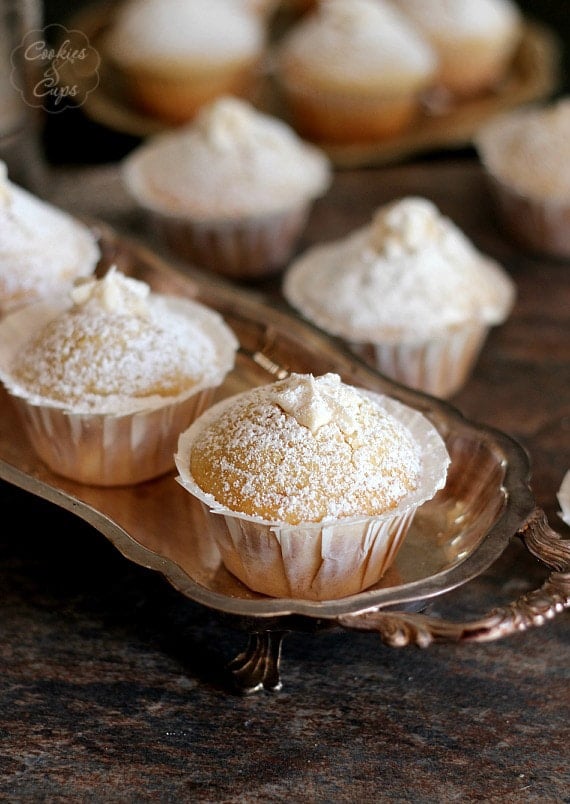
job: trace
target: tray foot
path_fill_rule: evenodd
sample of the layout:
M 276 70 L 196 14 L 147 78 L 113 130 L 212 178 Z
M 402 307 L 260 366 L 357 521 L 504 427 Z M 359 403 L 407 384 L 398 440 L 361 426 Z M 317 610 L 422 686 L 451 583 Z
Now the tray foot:
M 248 694 L 262 690 L 277 692 L 282 689 L 279 668 L 282 644 L 284 638 L 288 631 L 263 631 L 251 633 L 247 647 L 230 662 L 228 666 L 233 678 L 234 684 L 239 692 Z

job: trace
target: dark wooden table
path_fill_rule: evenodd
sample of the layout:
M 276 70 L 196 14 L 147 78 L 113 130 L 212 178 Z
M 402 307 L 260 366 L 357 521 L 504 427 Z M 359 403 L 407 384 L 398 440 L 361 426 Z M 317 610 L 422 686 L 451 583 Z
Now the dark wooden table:
M 72 514 L 4 482 L 0 484 L 3 523 L 0 540 L 0 799 L 13 802 L 380 802 L 569 802 L 570 794 L 570 619 L 567 611 L 538 627 L 488 643 L 389 648 L 373 634 L 331 629 L 314 634 L 292 633 L 285 639 L 281 663 L 283 691 L 242 696 L 232 692 L 227 664 L 245 646 L 246 636 L 222 618 L 179 594 L 158 574 L 128 561 L 100 533 Z M 477 161 L 468 158 L 420 162 L 405 166 L 338 173 L 328 196 L 317 204 L 299 247 L 338 236 L 365 222 L 380 203 L 411 193 L 431 198 L 481 249 L 501 260 L 518 285 L 518 301 L 509 322 L 492 332 L 470 381 L 452 401 L 470 419 L 500 428 L 518 440 L 532 457 L 532 490 L 553 528 L 567 540 L 570 530 L 558 516 L 556 494 L 570 462 L 570 262 L 551 261 L 521 253 L 499 231 Z M 515 539 L 500 559 L 474 582 L 434 603 L 434 611 L 452 616 L 457 599 L 474 617 L 541 585 L 547 571 Z M 137 237 L 146 236 L 139 217 L 122 194 L 114 166 L 54 175 L 52 199 L 77 213 L 94 215 Z

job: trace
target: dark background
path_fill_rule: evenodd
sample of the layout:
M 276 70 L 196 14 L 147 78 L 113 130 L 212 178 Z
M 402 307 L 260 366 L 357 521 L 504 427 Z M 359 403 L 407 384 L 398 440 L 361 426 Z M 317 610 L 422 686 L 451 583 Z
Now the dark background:
M 43 138 L 44 152 L 50 164 L 97 164 L 119 160 L 141 141 L 137 138 L 110 130 L 87 119 L 79 107 L 46 116 Z M 561 56 L 560 83 L 556 96 L 570 91 L 570 0 L 519 0 L 518 5 L 529 18 L 547 26 L 559 39 Z M 65 24 L 83 8 L 94 3 L 83 0 L 76 0 L 72 3 L 61 0 L 44 0 L 44 22 L 46 26 L 55 23 Z M 116 4 L 108 1 L 104 3 L 111 10 Z M 469 148 L 465 150 L 466 155 L 473 155 Z M 437 158 L 440 154 L 434 154 L 429 158 Z

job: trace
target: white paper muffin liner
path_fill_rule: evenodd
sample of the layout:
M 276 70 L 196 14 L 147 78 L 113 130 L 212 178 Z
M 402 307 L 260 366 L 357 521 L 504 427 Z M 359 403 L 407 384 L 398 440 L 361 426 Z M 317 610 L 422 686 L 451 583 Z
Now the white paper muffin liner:
M 570 259 L 570 203 L 557 199 L 548 200 L 528 197 L 522 194 L 488 172 L 487 177 L 488 184 L 493 196 L 500 221 L 508 235 L 518 243 L 531 251 L 561 259 Z
M 473 323 L 445 331 L 438 336 L 423 342 L 381 343 L 348 343 L 351 350 L 369 364 L 391 379 L 415 389 L 442 398 L 447 398 L 459 390 L 466 382 L 476 362 L 490 329 L 489 325 L 482 322 Z
M 157 234 L 174 254 L 193 264 L 229 278 L 239 280 L 258 279 L 278 273 L 285 267 L 307 222 L 311 205 L 304 202 L 289 210 L 239 219 L 208 220 L 187 218 L 165 215 L 155 210 L 147 210 L 147 214 Z
M 115 486 L 136 484 L 164 474 L 174 468 L 174 458 L 179 434 L 211 404 L 214 393 L 234 364 L 237 340 L 218 314 L 193 301 L 172 297 L 171 304 L 179 311 L 186 309 L 189 315 L 197 316 L 216 346 L 217 362 L 205 371 L 203 379 L 189 390 L 175 397 L 126 400 L 119 411 L 87 412 L 51 403 L 38 396 L 26 393 L 10 376 L 10 366 L 21 345 L 67 304 L 60 300 L 32 305 L 7 316 L 0 324 L 0 377 L 18 413 L 23 429 L 36 453 L 54 473 L 83 484 L 102 486 Z
M 474 142 L 496 210 L 498 221 L 508 236 L 519 246 L 536 253 L 563 259 L 570 258 L 570 202 L 563 157 L 555 158 L 568 135 L 569 98 L 561 98 L 558 102 L 544 105 L 539 104 L 505 113 L 491 120 L 478 131 Z
M 272 522 L 233 511 L 219 504 L 196 484 L 189 470 L 192 445 L 199 432 L 236 398 L 226 399 L 210 408 L 180 436 L 175 461 L 179 474 L 177 481 L 201 503 L 207 513 L 211 535 L 217 545 L 225 567 L 252 590 L 274 597 L 320 600 L 335 599 L 359 593 L 377 582 L 392 564 L 420 505 L 434 496 L 445 483 L 449 459 L 443 440 L 435 428 L 422 414 L 388 397 L 362 390 L 366 395 L 378 401 L 382 408 L 408 427 L 421 449 L 422 469 L 418 487 L 403 498 L 395 508 L 379 516 L 350 518 L 295 525 Z
M 159 476 L 173 469 L 173 458 L 179 434 L 208 406 L 213 396 L 213 389 L 204 389 L 191 397 L 154 409 L 121 416 L 89 414 L 75 414 L 55 408 L 32 404 L 20 397 L 12 397 L 26 433 L 36 453 L 53 472 L 83 484 L 109 487 L 136 484 Z

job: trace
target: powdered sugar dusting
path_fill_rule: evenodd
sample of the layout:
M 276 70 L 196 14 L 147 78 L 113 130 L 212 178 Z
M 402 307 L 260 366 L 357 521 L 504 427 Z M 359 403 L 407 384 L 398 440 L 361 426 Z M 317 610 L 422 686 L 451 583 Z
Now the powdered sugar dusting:
M 10 391 L 40 404 L 61 406 L 77 412 L 119 413 L 158 406 L 167 399 L 193 392 L 198 386 L 213 385 L 231 368 L 237 342 L 218 314 L 188 300 L 146 293 L 148 286 L 112 270 L 104 278 L 77 289 L 80 301 L 47 320 L 13 356 L 9 371 Z
M 160 69 L 161 63 L 170 64 L 186 60 L 206 63 L 213 58 L 228 61 L 237 58 L 250 57 L 260 52 L 264 44 L 266 35 L 261 19 L 236 0 L 216 0 L 207 3 L 190 0 L 130 0 L 122 5 L 115 18 L 106 42 L 106 47 L 121 64 L 144 64 L 155 70 Z
M 4 170 L 0 180 L 0 311 L 7 310 L 21 302 L 35 301 L 61 289 L 66 292 L 75 278 L 92 274 L 100 255 L 99 249 L 94 236 L 81 222 L 16 185 L 8 181 Z M 0 170 L 5 166 L 0 162 Z
M 427 81 L 433 76 L 437 65 L 436 57 L 432 47 L 403 14 L 391 4 L 382 0 L 329 0 L 319 5 L 317 11 L 301 20 L 284 38 L 280 47 L 280 56 L 309 68 L 312 74 L 343 84 L 350 82 L 389 86 L 392 80 L 402 80 L 408 75 Z
M 236 98 L 222 97 L 203 108 L 193 123 L 175 131 L 154 138 L 140 147 L 125 161 L 123 175 L 126 186 L 142 205 L 173 215 L 188 215 L 194 218 L 208 217 L 229 218 L 247 215 L 263 215 L 305 203 L 323 193 L 329 186 L 332 174 L 330 162 L 322 151 L 302 141 L 290 126 L 278 119 L 260 112 L 247 102 Z
M 475 140 L 482 160 L 492 174 L 512 188 L 529 197 L 568 203 L 570 196 L 570 97 L 565 97 L 551 105 L 526 109 L 501 115 L 480 130 Z
M 416 488 L 421 468 L 420 450 L 409 429 L 363 392 L 341 383 L 338 375 L 311 376 L 294 374 L 289 378 L 240 396 L 197 434 L 190 456 L 190 470 L 199 487 L 213 495 L 217 503 L 246 514 L 293 524 L 383 513 L 395 507 L 402 498 Z M 308 397 L 314 399 L 315 390 L 327 399 L 330 412 L 339 412 L 348 401 L 349 419 L 341 417 L 340 426 L 335 415 L 322 419 L 316 429 L 304 423 Z
M 284 278 L 283 291 L 289 302 L 306 317 L 327 331 L 356 342 L 402 340 L 413 342 L 469 321 L 497 323 L 505 318 L 514 300 L 515 284 L 500 266 L 480 253 L 453 222 L 440 214 L 434 204 L 426 199 L 407 197 L 379 209 L 370 224 L 357 230 L 341 240 L 314 246 L 292 263 Z
M 467 37 L 503 35 L 517 29 L 521 19 L 521 13 L 516 3 L 509 0 L 449 0 L 395 0 L 397 6 L 413 20 L 422 30 L 427 32 L 437 40 L 455 40 L 458 36 Z

